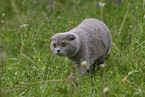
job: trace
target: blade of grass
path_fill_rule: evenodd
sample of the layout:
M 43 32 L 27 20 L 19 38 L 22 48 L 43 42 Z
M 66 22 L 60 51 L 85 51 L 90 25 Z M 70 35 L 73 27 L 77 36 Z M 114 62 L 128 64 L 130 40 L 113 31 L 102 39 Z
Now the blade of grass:
M 128 5 L 126 13 L 124 17 L 123 21 L 119 30 L 118 37 L 119 37 L 124 24 L 128 14 L 129 10 L 130 3 L 128 3 Z

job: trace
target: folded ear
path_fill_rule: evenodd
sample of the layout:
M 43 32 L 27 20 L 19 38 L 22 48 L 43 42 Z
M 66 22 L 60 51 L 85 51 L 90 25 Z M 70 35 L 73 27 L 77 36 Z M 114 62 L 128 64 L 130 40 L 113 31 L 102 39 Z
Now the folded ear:
M 51 39 L 54 39 L 54 36 L 52 36 Z
M 55 38 L 56 35 L 56 34 L 52 36 L 51 38 L 53 41 L 56 37 Z
M 68 36 L 69 40 L 74 40 L 76 37 L 74 35 L 70 35 Z

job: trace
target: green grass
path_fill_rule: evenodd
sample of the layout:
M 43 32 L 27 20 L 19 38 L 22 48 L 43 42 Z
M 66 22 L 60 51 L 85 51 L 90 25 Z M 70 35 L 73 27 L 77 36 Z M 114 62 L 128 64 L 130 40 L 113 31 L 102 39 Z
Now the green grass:
M 0 21 L 5 21 L 0 23 L 0 91 L 0 97 L 68 97 L 70 96 L 75 97 L 98 97 L 102 96 L 117 97 L 145 97 L 145 29 L 145 5 L 145 0 L 121 0 L 120 4 L 116 3 L 115 0 L 54 0 L 54 3 L 52 9 L 49 8 L 50 0 L 0 0 Z M 112 34 L 113 44 L 111 50 L 110 56 L 106 62 L 107 65 L 101 69 L 101 71 L 96 70 L 95 74 L 86 74 L 82 77 L 78 77 L 78 80 L 74 80 L 72 79 L 65 84 L 64 85 L 64 81 L 59 81 L 47 82 L 47 80 L 68 79 L 69 74 L 71 74 L 73 64 L 65 58 L 61 58 L 53 54 L 49 46 L 51 41 L 50 37 L 56 33 L 68 31 L 79 24 L 79 23 L 86 18 L 96 18 L 106 23 Z M 105 3 L 105 6 L 96 8 L 96 3 L 102 2 L 101 1 Z M 4 46 L 4 50 L 2 50 L 4 37 L 4 33 L 6 33 L 5 41 Z M 103 92 L 104 87 L 110 88 L 107 93 Z M 7 18 L 1 17 L 4 12 Z M 29 26 L 21 27 L 20 26 L 26 24 Z M 71 81 L 73 81 L 76 86 L 75 88 Z

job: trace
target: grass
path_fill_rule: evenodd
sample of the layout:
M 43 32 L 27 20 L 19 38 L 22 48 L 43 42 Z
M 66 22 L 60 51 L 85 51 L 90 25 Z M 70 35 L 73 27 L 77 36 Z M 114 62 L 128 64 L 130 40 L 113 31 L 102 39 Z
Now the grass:
M 145 30 L 145 0 L 134 1 L 130 0 L 122 0 L 119 4 L 114 1 L 116 0 L 73 0 L 69 1 L 61 0 L 54 0 L 52 9 L 50 8 L 51 0 L 1 0 L 0 13 L 0 57 L 0 72 L 1 76 L 0 83 L 0 97 L 22 97 L 20 96 L 29 97 L 70 97 L 68 96 L 77 97 L 98 97 L 102 96 L 117 97 L 145 97 Z M 107 65 L 101 69 L 101 71 L 96 70 L 95 74 L 86 74 L 82 77 L 78 77 L 78 81 L 71 78 L 64 84 L 63 80 L 67 80 L 69 75 L 73 69 L 73 64 L 69 61 L 64 58 L 61 58 L 53 54 L 49 46 L 51 41 L 50 37 L 56 33 L 63 32 L 67 31 L 78 25 L 84 18 L 96 18 L 101 20 L 106 23 L 111 32 L 113 41 L 111 52 L 110 56 L 106 62 Z M 96 3 L 100 2 L 104 2 L 105 6 L 101 8 L 100 6 L 96 7 Z M 5 18 L 1 17 L 4 12 L 5 14 Z M 102 92 L 105 88 L 110 90 Z

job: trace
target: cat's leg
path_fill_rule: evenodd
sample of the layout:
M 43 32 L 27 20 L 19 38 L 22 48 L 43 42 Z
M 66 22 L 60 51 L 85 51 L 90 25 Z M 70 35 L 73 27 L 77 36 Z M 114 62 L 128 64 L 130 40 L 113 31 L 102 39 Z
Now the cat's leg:
M 104 55 L 97 59 L 93 65 L 91 67 L 91 71 L 94 72 L 97 70 L 100 70 L 101 68 L 100 64 L 101 66 L 101 64 L 105 64 L 105 62 L 107 54 Z
M 85 66 L 81 66 L 81 70 L 79 71 L 83 74 L 87 72 L 86 71 L 89 69 Z
M 85 73 L 87 73 L 85 72 L 89 69 L 88 68 L 87 64 L 76 64 L 76 72 L 77 70 L 80 76 L 81 76 Z
M 91 67 L 90 62 L 91 61 L 86 60 L 88 61 L 83 61 L 81 64 L 80 68 L 80 72 L 83 73 L 83 74 L 87 72 L 87 69 L 90 73 L 91 72 L 90 65 Z
M 105 59 L 106 61 L 107 54 L 102 55 L 100 58 L 99 57 L 96 61 L 97 65 L 101 64 L 105 64 Z

